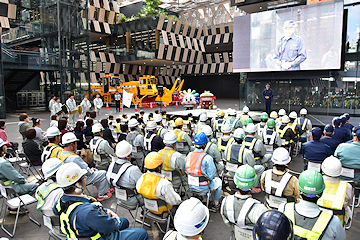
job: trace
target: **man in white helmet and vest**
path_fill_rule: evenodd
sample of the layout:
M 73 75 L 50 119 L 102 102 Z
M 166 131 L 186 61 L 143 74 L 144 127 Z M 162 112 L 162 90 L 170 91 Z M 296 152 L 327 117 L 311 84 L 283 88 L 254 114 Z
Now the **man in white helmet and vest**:
M 88 172 L 84 169 L 81 169 L 76 163 L 66 163 L 60 167 L 56 174 L 56 179 L 59 187 L 63 188 L 64 192 L 64 195 L 60 197 L 53 209 L 54 213 L 60 217 L 60 229 L 67 237 L 72 239 L 85 238 L 91 238 L 92 240 L 127 239 L 141 239 L 148 240 L 148 233 L 142 228 L 129 228 L 129 221 L 125 218 L 121 218 L 115 213 L 109 209 L 103 207 L 102 204 L 92 197 L 84 195 L 83 193 L 86 187 L 85 177 L 83 176 Z
M 280 134 L 281 142 L 281 146 L 284 147 L 289 150 L 291 148 L 292 150 L 295 144 L 296 136 L 297 136 L 295 130 L 291 128 L 291 126 L 287 124 L 290 122 L 290 118 L 286 115 L 285 115 L 281 117 L 281 124 L 276 126 L 276 132 Z
M 266 150 L 264 145 L 262 141 L 258 139 L 255 138 L 256 128 L 256 126 L 252 123 L 250 123 L 246 126 L 245 131 L 246 135 L 242 144 L 244 144 L 246 148 L 253 152 L 256 163 L 264 165 L 267 168 L 271 168 L 272 164 L 270 160 L 271 158 L 271 154 L 266 154 Z
M 68 99 L 67 98 L 66 104 L 69 110 L 69 116 L 70 124 L 73 128 L 75 126 L 76 120 L 76 115 L 78 115 L 76 103 L 75 99 L 73 94 L 71 94 Z
M 244 106 L 242 111 L 243 113 L 240 118 L 240 119 L 242 123 L 243 125 L 244 123 L 247 118 L 251 118 L 248 114 L 250 110 L 249 107 L 245 106 Z
M 225 115 L 224 111 L 220 110 L 217 114 L 218 117 L 215 121 L 214 119 L 213 128 L 213 132 L 215 133 L 214 137 L 219 138 L 223 135 L 221 130 L 223 125 L 224 125 L 225 121 L 224 116 Z
M 255 125 L 257 129 L 256 136 L 255 134 L 256 138 L 261 139 L 261 137 L 264 130 L 265 132 L 267 128 L 268 114 L 265 112 L 263 112 L 260 117 L 260 122 Z
M 273 154 L 274 149 L 275 149 L 281 146 L 282 142 L 281 141 L 280 134 L 275 131 L 275 126 L 276 124 L 274 119 L 269 119 L 266 124 L 267 126 L 262 133 L 260 137 L 261 140 L 264 144 L 264 146 L 266 150 L 266 154 Z
M 257 200 L 253 199 L 251 195 L 251 189 L 254 187 L 258 180 L 254 169 L 250 166 L 246 164 L 239 167 L 236 172 L 234 176 L 234 181 L 237 186 L 239 191 L 233 195 L 228 196 L 223 199 L 220 212 L 223 220 L 226 225 L 233 228 L 235 239 L 253 239 L 253 228 L 256 223 L 258 219 L 262 214 L 268 210 L 264 205 Z
M 299 203 L 291 203 L 281 204 L 279 207 L 279 211 L 283 212 L 294 224 L 294 235 L 295 239 L 331 239 L 342 240 L 346 239 L 346 233 L 339 218 L 327 212 L 321 210 L 316 203 L 321 196 L 325 187 L 324 181 L 322 175 L 315 170 L 311 169 L 310 170 L 306 170 L 300 174 L 297 185 L 300 191 L 301 199 Z
M 136 163 L 139 167 L 143 168 L 143 160 L 145 156 L 144 149 L 144 137 L 140 132 L 138 121 L 133 118 L 129 120 L 128 127 L 130 132 L 128 133 L 126 137 L 126 141 L 130 143 L 132 146 L 132 154 L 131 159 L 136 161 Z
M 186 155 L 187 154 L 190 152 L 190 148 L 193 144 L 191 139 L 188 133 L 187 133 L 182 130 L 184 123 L 183 119 L 181 118 L 177 118 L 175 121 L 175 126 L 173 132 L 176 134 L 177 138 L 177 142 L 175 146 L 175 150 L 181 153 Z
M 322 169 L 324 181 L 326 186 L 321 197 L 317 202 L 317 203 L 321 208 L 330 209 L 333 211 L 333 215 L 338 216 L 343 224 L 348 223 L 352 217 L 350 206 L 352 204 L 353 194 L 353 190 L 352 185 L 345 181 L 340 181 L 338 177 L 342 174 L 343 170 L 342 165 L 339 159 L 333 156 L 329 156 L 322 163 Z
M 103 102 L 102 99 L 101 99 L 99 94 L 96 94 L 96 96 L 93 101 L 94 107 L 96 114 L 96 120 L 98 120 L 98 122 L 101 118 L 100 113 L 101 115 L 101 110 L 103 106 Z
M 247 164 L 252 167 L 255 171 L 258 179 L 260 179 L 261 174 L 264 172 L 265 168 L 261 165 L 256 165 L 256 161 L 255 161 L 253 153 L 248 149 L 247 149 L 243 143 L 243 139 L 245 138 L 245 134 L 244 129 L 240 128 L 235 130 L 233 136 L 235 140 L 232 144 L 226 147 L 224 154 L 226 162 L 226 168 L 229 175 L 233 177 L 235 173 L 239 166 Z M 261 190 L 253 186 L 253 192 L 256 193 L 260 192 Z M 257 183 L 254 185 L 256 186 L 259 184 Z
M 98 170 L 94 168 L 89 168 L 88 166 L 80 156 L 75 153 L 77 149 L 77 142 L 78 140 L 73 132 L 67 132 L 62 137 L 62 145 L 64 146 L 64 150 L 60 153 L 59 152 L 58 158 L 65 163 L 69 163 L 71 162 L 75 163 L 82 169 L 87 171 L 86 176 L 86 185 L 94 184 L 98 190 L 98 194 L 97 199 L 100 201 L 110 198 L 114 189 L 109 189 L 109 185 L 106 179 L 106 171 L 102 170 Z
M 207 113 L 204 113 L 200 114 L 198 123 L 196 124 L 194 132 L 195 135 L 201 132 L 203 127 L 207 125 L 206 122 L 208 119 L 207 115 L 205 114 Z
M 58 200 L 64 193 L 63 189 L 59 187 L 56 181 L 56 173 L 60 167 L 64 164 L 62 161 L 57 158 L 49 158 L 42 166 L 42 171 L 46 181 L 37 188 L 35 195 L 36 199 L 38 200 L 37 205 L 37 210 L 42 214 L 49 217 L 55 216 L 54 211 L 53 213 L 53 208 Z
M 276 120 L 275 119 L 276 123 L 276 127 L 280 126 L 282 123 L 282 117 L 286 115 L 286 110 L 284 109 L 280 109 L 278 112 L 278 116 Z
M 310 141 L 311 141 L 311 134 L 312 124 L 311 120 L 306 117 L 307 113 L 307 110 L 304 108 L 303 107 L 300 111 L 300 117 L 297 118 L 295 122 L 300 126 L 303 133 L 302 134 L 300 137 L 299 141 L 303 142 Z
M 266 192 L 265 200 L 265 204 L 268 208 L 277 209 L 281 203 L 292 202 L 297 202 L 299 195 L 299 190 L 297 186 L 298 181 L 296 177 L 288 173 L 287 165 L 291 160 L 289 153 L 285 148 L 281 147 L 275 149 L 272 156 L 273 168 L 268 170 L 262 174 L 261 179 L 261 186 L 262 190 Z
M 46 136 L 49 142 L 49 143 L 47 146 L 43 148 L 43 153 L 42 151 L 41 159 L 43 163 L 47 160 L 51 158 L 56 158 L 58 155 L 63 149 L 63 148 L 59 146 L 60 140 L 60 134 L 61 134 L 58 128 L 56 127 L 49 127 L 46 132 Z
M 156 134 L 156 128 L 157 124 L 153 121 L 148 121 L 146 125 L 146 132 L 144 138 L 144 148 L 147 153 L 151 151 L 158 151 L 165 147 L 163 140 L 160 136 Z
M 89 142 L 91 152 L 92 152 L 97 169 L 103 170 L 107 170 L 109 166 L 112 159 L 115 155 L 114 149 L 109 145 L 109 142 L 104 139 L 103 138 L 103 132 L 104 128 L 103 127 L 100 123 L 97 123 L 92 126 L 92 131 L 94 135 L 94 138 L 90 140 L 90 144 Z
M 209 154 L 214 160 L 216 167 L 218 173 L 224 170 L 224 165 L 221 159 L 221 154 L 217 146 L 217 141 L 214 139 L 212 139 L 213 134 L 212 130 L 210 126 L 207 125 L 203 127 L 202 132 L 204 132 L 208 138 L 209 140 L 205 147 L 204 152 Z
M 155 114 L 153 118 L 153 121 L 157 124 L 156 127 L 156 134 L 160 136 L 163 140 L 164 139 L 164 135 L 169 131 L 165 128 L 164 127 L 162 121 L 163 119 L 161 115 L 159 114 Z
M 236 117 L 236 113 L 237 114 L 235 109 L 232 109 L 228 111 L 228 117 L 225 123 L 225 124 L 229 124 L 232 128 L 232 132 L 233 131 L 238 128 L 242 128 L 243 126 L 243 121 Z
M 194 239 L 201 240 L 205 229 L 209 221 L 210 216 L 208 207 L 204 206 L 199 199 L 192 197 L 190 199 L 186 200 L 180 204 L 179 208 L 178 208 L 174 217 L 174 224 L 176 231 L 171 230 L 166 233 L 163 240 L 177 240 Z
M 228 124 L 224 124 L 222 128 L 223 136 L 217 140 L 217 146 L 219 150 L 222 155 L 222 159 L 225 159 L 224 152 L 227 146 L 231 145 L 233 143 L 234 139 L 231 135 L 231 129 L 232 131 L 231 125 Z
M 161 173 L 171 182 L 176 192 L 178 192 L 181 185 L 184 187 L 187 186 L 187 180 L 185 172 L 185 157 L 181 153 L 174 150 L 177 140 L 177 135 L 173 132 L 167 132 L 164 137 L 163 141 L 166 146 L 161 150 L 160 149 L 159 153 L 164 160 Z
M 127 141 L 123 140 L 117 144 L 116 149 L 116 153 L 117 157 L 116 160 L 112 161 L 107 171 L 106 176 L 108 182 L 115 188 L 115 192 L 118 201 L 128 206 L 132 207 L 136 207 L 138 203 L 143 206 L 143 197 L 136 192 L 136 184 L 142 174 L 138 166 L 131 164 L 130 159 L 131 154 L 132 150 L 132 146 Z

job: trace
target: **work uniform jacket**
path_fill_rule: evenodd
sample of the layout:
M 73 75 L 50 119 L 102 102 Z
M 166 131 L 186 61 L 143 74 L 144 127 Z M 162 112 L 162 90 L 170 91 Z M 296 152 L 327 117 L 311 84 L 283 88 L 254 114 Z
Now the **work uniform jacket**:
M 234 141 L 231 145 L 227 146 L 224 153 L 225 159 L 227 162 L 237 165 L 236 170 L 238 166 L 247 164 L 251 166 L 252 167 L 254 167 L 255 163 L 253 152 L 246 148 L 244 144 L 239 144 L 235 142 Z M 227 169 L 228 167 L 228 163 L 227 164 Z M 237 171 L 233 171 L 231 172 L 235 172 Z M 232 169 L 235 170 L 235 169 L 236 168 Z
M 113 157 L 115 156 L 114 150 L 109 144 L 106 140 L 99 136 L 95 136 L 94 138 L 90 140 L 90 149 L 93 155 L 94 159 L 95 162 L 98 169 L 107 170 Z
M 205 148 L 204 151 L 205 152 L 211 156 L 214 160 L 214 162 L 218 171 L 222 171 L 224 169 L 224 165 L 221 160 L 221 153 L 218 148 L 217 145 L 217 143 L 214 139 L 215 143 L 211 141 L 210 141 L 207 143 Z
M 239 119 L 234 116 L 232 116 L 228 118 L 225 122 L 225 124 L 227 124 L 231 125 L 232 129 L 232 131 L 233 131 L 238 128 L 242 128 L 243 126 L 243 122 Z
M 338 146 L 334 154 L 334 156 L 338 158 L 341 162 L 344 170 L 342 176 L 339 177 L 340 179 L 350 181 L 360 182 L 360 143 L 358 142 L 353 142 L 351 143 L 343 143 Z M 346 174 L 346 176 L 345 177 L 345 172 L 349 172 L 350 170 L 350 174 Z
M 340 143 L 339 141 L 333 138 L 331 137 L 333 136 L 324 135 L 326 136 L 323 136 L 320 140 L 320 142 L 328 145 L 331 149 L 333 153 L 334 153 L 337 147 Z
M 298 117 L 295 121 L 296 124 L 301 127 L 302 132 L 301 137 L 307 138 L 306 139 L 306 141 L 311 141 L 311 136 L 312 124 L 310 119 L 303 117 Z
M 75 99 L 70 99 L 70 98 L 66 100 L 66 104 L 69 110 L 69 115 L 71 111 L 77 110 L 76 102 Z
M 275 149 L 281 146 L 282 142 L 281 141 L 280 134 L 275 131 L 275 129 L 270 129 L 268 128 L 263 131 L 262 131 L 260 138 L 263 143 L 266 150 L 266 153 L 272 154 L 274 150 Z
M 132 146 L 132 153 L 131 158 L 138 159 L 143 159 L 145 155 L 144 154 L 144 137 L 141 133 L 136 130 L 128 133 L 126 137 L 126 141 L 130 143 Z
M 332 153 L 332 152 L 331 148 L 327 145 L 323 143 L 318 140 L 315 140 L 302 144 L 302 152 L 303 158 L 304 158 L 313 162 L 316 162 L 321 163 L 325 158 L 329 157 Z
M 175 146 L 175 150 L 183 154 L 185 154 L 189 153 L 190 149 L 190 148 L 193 144 L 191 139 L 189 135 L 185 132 L 179 129 L 175 129 L 172 131 L 176 134 L 177 138 L 177 141 Z

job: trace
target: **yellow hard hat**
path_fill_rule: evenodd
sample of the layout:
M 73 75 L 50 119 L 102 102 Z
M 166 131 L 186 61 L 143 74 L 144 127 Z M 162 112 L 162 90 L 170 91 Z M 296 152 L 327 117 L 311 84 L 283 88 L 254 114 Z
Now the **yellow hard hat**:
M 157 152 L 150 152 L 145 158 L 145 168 L 148 169 L 154 169 L 163 164 L 163 159 L 161 155 Z
M 183 125 L 184 123 L 183 119 L 179 117 L 179 119 L 178 117 L 175 121 L 175 125 L 180 126 L 178 125 Z
M 218 116 L 221 117 L 223 117 L 225 115 L 224 110 L 223 112 L 222 110 L 218 112 Z

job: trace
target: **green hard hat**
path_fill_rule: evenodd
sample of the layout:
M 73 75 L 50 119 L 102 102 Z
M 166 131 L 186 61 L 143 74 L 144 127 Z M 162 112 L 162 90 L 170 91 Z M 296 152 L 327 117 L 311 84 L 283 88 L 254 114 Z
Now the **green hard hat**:
M 245 119 L 244 124 L 246 127 L 249 123 L 253 123 L 253 120 L 251 118 L 246 118 L 248 119 Z
M 260 119 L 268 119 L 269 118 L 267 113 L 265 112 L 263 112 L 260 117 Z
M 274 119 L 269 119 L 267 122 L 267 127 L 270 128 L 275 128 L 275 126 L 276 124 Z
M 299 179 L 297 185 L 300 191 L 307 194 L 318 194 L 322 193 L 325 188 L 325 184 L 323 178 L 323 177 L 320 173 L 315 170 L 311 169 L 305 171 L 300 174 Z
M 243 165 L 238 168 L 234 176 L 234 181 L 237 186 L 241 189 L 246 190 L 253 188 L 257 182 L 257 177 L 254 168 L 253 168 L 247 164 L 245 165 Z

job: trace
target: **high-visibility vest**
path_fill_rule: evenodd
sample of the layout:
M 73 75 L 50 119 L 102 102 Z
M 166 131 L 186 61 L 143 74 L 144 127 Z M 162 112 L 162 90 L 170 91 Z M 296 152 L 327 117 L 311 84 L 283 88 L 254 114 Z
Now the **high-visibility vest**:
M 249 116 L 249 115 L 244 114 L 242 115 L 241 115 L 240 119 L 244 125 L 245 120 L 250 117 Z
M 227 152 L 226 160 L 229 162 L 240 164 L 244 163 L 243 162 L 243 157 L 245 146 L 244 144 L 239 145 L 237 144 L 233 144 L 229 146 Z
M 310 129 L 307 129 L 307 124 L 309 120 L 309 119 L 301 117 L 299 118 L 297 118 L 295 122 L 300 125 L 303 127 L 301 127 L 302 131 L 307 131 Z M 303 120 L 303 123 L 301 123 L 302 121 L 300 120 Z
M 161 131 L 164 129 L 162 128 L 164 127 L 160 126 L 157 131 L 156 135 L 159 135 L 160 137 Z
M 148 132 L 144 138 L 144 146 L 145 150 L 150 151 L 151 151 L 151 143 L 153 139 L 158 135 L 156 134 L 152 134 L 154 133 L 150 134 Z
M 141 195 L 142 194 L 145 198 L 150 199 L 158 200 L 159 198 L 155 196 L 156 188 L 158 184 L 159 181 L 164 178 L 161 177 L 157 175 L 148 172 L 143 175 L 143 177 L 142 182 L 138 191 Z M 160 214 L 165 211 L 167 211 L 167 210 L 166 206 L 159 206 L 158 209 L 158 211 L 154 211 L 150 210 L 152 212 L 156 214 Z M 167 205 L 170 211 L 172 208 L 172 206 L 168 204 Z
M 46 146 L 43 150 L 41 157 L 41 161 L 44 162 L 49 159 L 51 155 L 53 150 L 58 146 L 54 145 L 52 146 Z
M 187 156 L 186 158 L 185 169 L 187 173 L 193 176 L 203 176 L 203 174 L 201 172 L 201 167 L 203 158 L 208 154 L 204 152 L 190 152 Z
M 212 144 L 213 143 L 209 141 L 206 145 L 205 150 L 204 148 L 204 152 L 208 153 L 209 155 L 208 151 L 210 148 Z
M 345 212 L 344 205 L 347 187 L 347 182 L 343 181 L 340 181 L 336 183 L 325 181 L 325 184 L 326 188 L 325 188 L 321 197 L 318 201 L 317 204 L 321 207 L 329 209 L 332 209 L 334 214 L 335 215 L 339 217 L 342 223 L 343 223 Z
M 230 145 L 231 145 L 234 140 L 233 136 L 232 138 L 231 136 L 226 143 L 226 141 L 222 141 L 224 140 L 221 138 L 218 139 L 218 148 L 220 152 L 221 152 L 225 151 L 226 147 Z
M 268 205 L 272 208 L 273 208 L 277 209 L 282 202 L 286 202 L 288 200 L 283 196 L 284 191 L 292 176 L 292 175 L 287 172 L 284 172 L 286 173 L 280 177 L 282 178 L 278 180 L 280 181 L 273 180 L 273 173 L 272 169 L 270 169 L 266 171 L 265 180 L 265 191 L 267 195 L 265 199 Z M 274 197 L 269 197 L 269 195 L 276 196 Z
M 288 203 L 285 205 L 285 209 L 284 214 L 293 222 L 294 226 L 294 235 L 298 236 L 298 237 L 307 239 L 312 240 L 316 240 L 320 238 L 320 237 L 326 229 L 332 218 L 332 215 L 323 211 L 322 210 L 319 216 L 318 216 L 316 221 L 314 225 L 311 230 L 308 230 L 302 227 L 301 228 L 301 223 L 295 222 L 295 203 Z M 305 217 L 303 221 L 307 221 Z
M 37 200 L 38 200 L 37 205 L 37 209 L 42 215 L 43 213 L 41 209 L 41 208 L 45 203 L 45 198 L 54 190 L 59 188 L 57 183 L 53 183 L 49 184 L 45 182 L 46 183 L 41 184 L 36 191 L 35 195 Z
M 182 137 L 182 136 L 185 132 L 179 129 L 175 129 L 172 131 L 176 134 L 177 138 L 177 142 L 183 142 Z
M 120 164 L 116 162 L 112 162 L 109 167 L 106 173 L 106 177 L 109 183 L 115 186 L 121 187 L 118 183 L 118 182 L 123 174 L 131 167 L 134 166 L 129 162 L 127 162 Z M 116 164 L 116 168 L 115 169 L 118 169 L 117 172 L 115 170 L 114 172 L 114 167 Z
M 172 149 L 163 149 L 159 151 L 159 152 L 163 159 L 165 159 L 164 163 L 163 164 L 162 169 L 166 171 L 172 171 L 176 170 L 172 168 L 171 165 L 170 160 L 171 156 L 175 151 Z
M 76 202 L 71 204 L 65 209 L 61 209 L 60 200 L 59 198 L 56 205 L 56 208 L 60 215 L 60 228 L 61 232 L 65 234 L 69 238 L 78 238 L 78 237 L 74 231 L 72 230 L 70 226 L 75 226 L 76 217 L 74 218 L 72 223 L 70 223 L 70 219 L 69 219 L 72 212 L 75 208 L 82 204 L 85 204 L 82 202 Z M 91 239 L 92 240 L 96 240 L 100 238 L 102 234 L 98 233 L 95 235 L 90 237 Z M 95 201 L 89 204 L 95 205 L 101 208 L 102 208 L 102 204 L 99 202 Z
M 242 144 L 246 146 L 245 147 L 251 151 L 254 155 L 254 159 L 256 160 L 260 159 L 260 156 L 253 150 L 257 140 L 256 138 L 245 137 L 245 138 Z M 251 142 L 249 141 L 251 138 Z
M 100 138 L 93 138 L 92 140 L 91 138 L 90 144 L 89 142 L 91 152 L 92 152 L 94 160 L 97 162 L 101 162 L 101 160 L 106 158 L 106 155 L 102 154 L 99 154 L 98 151 L 99 146 L 101 143 L 101 142 L 105 141 L 104 139 Z
M 224 125 L 225 121 L 224 119 L 219 119 L 215 121 L 215 130 L 219 132 L 221 132 L 222 126 Z
M 75 154 L 76 153 L 71 152 L 67 154 L 64 156 L 63 157 L 62 153 L 63 152 L 59 153 L 58 157 L 63 163 L 69 156 L 74 155 L 79 156 Z
M 202 122 L 200 122 L 196 125 L 195 130 L 194 134 L 196 134 L 194 135 L 201 133 L 204 126 L 206 126 L 206 123 Z

